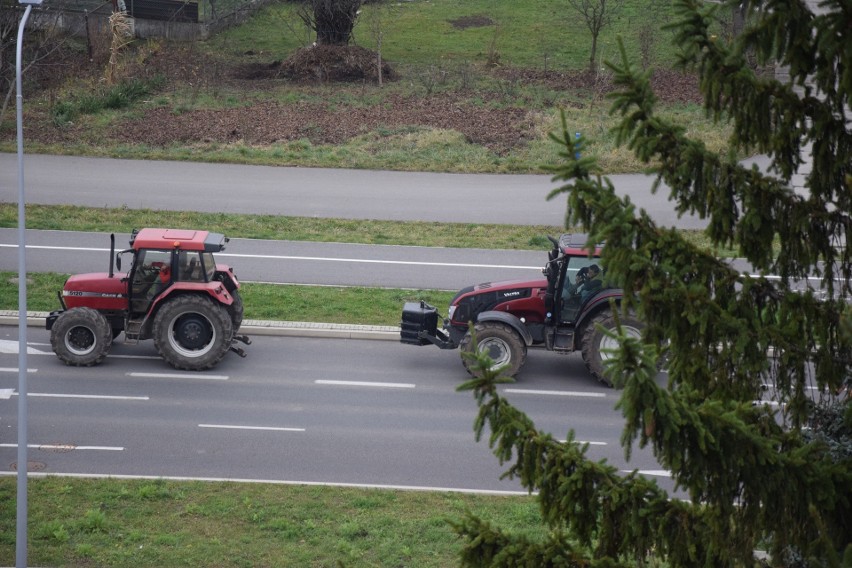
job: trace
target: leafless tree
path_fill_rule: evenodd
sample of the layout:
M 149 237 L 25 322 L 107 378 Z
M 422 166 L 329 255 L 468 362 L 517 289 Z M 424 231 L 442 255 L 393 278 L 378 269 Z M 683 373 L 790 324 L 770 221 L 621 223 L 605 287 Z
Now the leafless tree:
M 383 85 L 383 67 L 382 54 L 383 42 L 387 26 L 396 14 L 396 10 L 395 6 L 388 3 L 378 2 L 373 2 L 374 6 L 367 13 L 367 21 L 370 33 L 376 45 L 376 59 L 378 83 L 380 87 Z
M 47 12 L 39 8 L 30 18 L 22 47 L 22 77 L 26 80 L 27 73 L 44 65 L 45 60 L 55 54 L 65 42 L 65 35 L 56 32 L 56 20 L 60 11 Z M 16 90 L 16 51 L 18 30 L 23 11 L 18 5 L 0 1 L 0 98 L 0 125 L 2 123 Z
M 588 28 L 592 35 L 592 44 L 589 62 L 589 71 L 594 72 L 597 55 L 597 45 L 599 36 L 602 30 L 611 24 L 618 16 L 623 6 L 624 0 L 568 0 L 569 4 L 582 16 Z

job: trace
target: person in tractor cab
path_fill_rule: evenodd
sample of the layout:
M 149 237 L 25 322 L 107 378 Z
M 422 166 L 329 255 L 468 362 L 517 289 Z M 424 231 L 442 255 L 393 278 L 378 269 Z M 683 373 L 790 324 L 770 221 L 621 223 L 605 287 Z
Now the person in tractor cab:
M 603 277 L 602 272 L 599 266 L 595 264 L 593 264 L 588 267 L 588 273 L 587 278 L 582 287 L 581 294 L 581 301 L 583 301 L 594 293 L 602 288 L 603 284 Z
M 582 267 L 577 273 L 573 282 L 570 282 L 566 277 L 566 286 L 562 297 L 566 299 L 579 295 L 581 289 L 588 278 L 588 267 Z

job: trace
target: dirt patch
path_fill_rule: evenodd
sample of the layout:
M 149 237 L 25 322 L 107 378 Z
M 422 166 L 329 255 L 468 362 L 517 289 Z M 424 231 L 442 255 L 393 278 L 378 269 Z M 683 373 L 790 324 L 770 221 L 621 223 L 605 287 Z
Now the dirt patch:
M 365 105 L 301 101 L 293 103 L 262 102 L 243 107 L 178 112 L 170 107 L 148 108 L 140 116 L 114 124 L 108 131 L 98 133 L 99 143 L 128 143 L 164 147 L 177 144 L 220 143 L 242 142 L 253 145 L 264 145 L 306 139 L 315 144 L 340 144 L 360 135 L 376 131 L 411 132 L 420 129 L 444 129 L 460 132 L 471 143 L 483 146 L 499 155 L 505 155 L 537 137 L 535 111 L 510 104 L 498 94 L 478 93 L 473 98 L 467 89 L 432 93 L 428 96 L 385 94 L 380 104 Z M 187 83 L 201 91 L 226 85 L 246 93 L 280 88 L 282 84 L 332 84 L 341 82 L 372 83 L 377 80 L 375 53 L 356 46 L 315 46 L 299 50 L 286 60 L 267 63 L 227 63 L 190 49 L 162 48 L 140 53 L 128 73 L 136 77 L 164 77 L 168 85 Z M 538 84 L 568 94 L 603 96 L 614 89 L 610 76 L 577 71 L 571 73 L 502 67 L 489 71 L 503 81 L 527 85 Z M 92 133 L 72 122 L 56 127 L 42 106 L 43 112 L 29 112 L 24 126 L 27 140 L 49 144 L 75 142 L 91 138 Z M 701 102 L 696 79 L 673 71 L 659 70 L 653 74 L 652 85 L 658 97 L 664 102 Z M 382 76 L 386 81 L 398 76 L 391 65 L 386 63 Z M 14 139 L 14 129 L 5 129 L 4 139 Z
M 479 27 L 484 27 L 494 25 L 494 21 L 488 17 L 483 15 L 473 15 L 471 16 L 467 16 L 448 21 L 455 29 L 463 29 Z
M 302 102 L 294 104 L 263 102 L 250 107 L 214 110 L 199 110 L 175 114 L 168 108 L 151 109 L 143 118 L 115 125 L 109 137 L 122 142 L 164 146 L 174 143 L 231 143 L 239 141 L 253 145 L 263 145 L 305 139 L 315 144 L 341 144 L 359 135 L 378 130 L 405 131 L 418 127 L 455 130 L 462 133 L 469 142 L 484 146 L 501 155 L 533 138 L 533 123 L 528 111 L 520 108 L 497 108 L 486 110 L 480 106 L 471 104 L 459 96 L 413 97 L 390 95 L 379 105 L 356 107 L 330 107 L 326 104 Z
M 326 83 L 361 82 L 378 83 L 378 58 L 375 52 L 353 45 L 313 45 L 298 50 L 285 60 L 268 63 L 253 63 L 237 67 L 232 73 L 235 78 L 245 80 L 285 79 L 300 83 Z M 397 80 L 398 74 L 387 61 L 382 61 L 382 81 Z

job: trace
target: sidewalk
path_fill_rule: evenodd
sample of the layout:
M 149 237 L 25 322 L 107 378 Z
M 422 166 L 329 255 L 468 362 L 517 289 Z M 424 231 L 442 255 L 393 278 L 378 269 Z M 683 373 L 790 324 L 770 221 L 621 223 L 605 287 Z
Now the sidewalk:
M 240 328 L 240 332 L 252 336 L 268 335 L 273 336 L 289 336 L 348 339 L 389 340 L 399 341 L 400 337 L 399 327 L 326 323 L 281 321 L 250 320 L 245 319 Z M 27 312 L 27 326 L 44 328 L 47 312 Z M 10 310 L 0 310 L 0 325 L 18 325 L 19 312 Z

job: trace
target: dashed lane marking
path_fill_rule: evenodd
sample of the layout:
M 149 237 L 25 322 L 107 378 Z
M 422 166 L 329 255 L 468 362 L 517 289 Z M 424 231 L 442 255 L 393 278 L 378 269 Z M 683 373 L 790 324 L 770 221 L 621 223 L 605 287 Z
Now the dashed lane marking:
M 518 389 L 508 388 L 503 390 L 504 393 L 523 394 L 558 396 L 605 398 L 607 394 L 601 393 L 574 391 L 535 390 L 531 389 Z
M 315 384 L 321 385 L 342 386 L 358 386 L 365 387 L 388 388 L 415 388 L 416 384 L 406 383 L 369 382 L 359 381 L 320 380 L 316 380 Z
M 95 446 L 83 446 L 64 444 L 28 444 L 27 448 L 33 449 L 52 450 L 61 450 L 65 451 L 70 450 L 81 450 L 104 451 L 124 451 L 125 447 Z M 18 444 L 0 444 L 0 447 L 11 448 L 17 448 Z
M 93 399 L 112 400 L 145 401 L 151 400 L 148 396 L 130 396 L 108 395 L 66 394 L 68 393 L 37 393 L 29 392 L 28 397 L 61 398 Z
M 198 428 L 225 429 L 252 430 L 267 431 L 305 432 L 305 428 L 279 427 L 255 426 L 227 425 L 216 424 L 198 424 Z
M 128 376 L 138 378 L 162 378 L 185 379 L 208 380 L 228 380 L 230 376 L 224 375 L 192 374 L 162 373 L 130 372 L 125 375 Z

